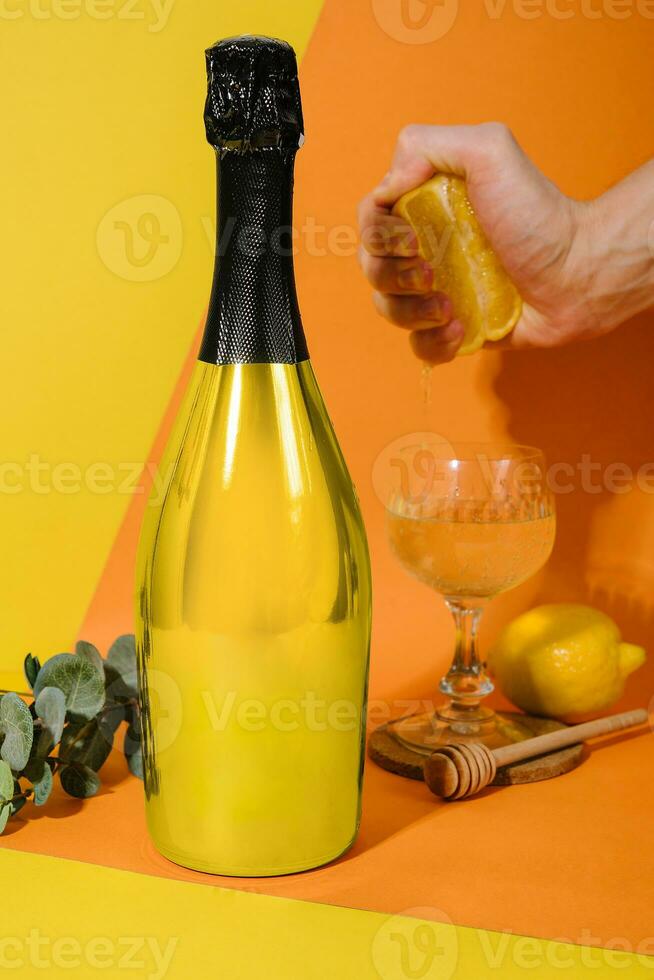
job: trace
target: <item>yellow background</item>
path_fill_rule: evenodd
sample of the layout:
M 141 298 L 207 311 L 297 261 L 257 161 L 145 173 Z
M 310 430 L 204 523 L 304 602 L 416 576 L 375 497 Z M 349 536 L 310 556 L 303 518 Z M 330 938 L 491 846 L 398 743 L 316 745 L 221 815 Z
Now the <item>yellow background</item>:
M 143 0 L 128 8 L 124 0 L 110 0 L 97 8 L 88 0 L 62 4 L 45 0 L 32 9 L 27 0 L 3 4 L 0 14 L 0 77 L 2 86 L 0 180 L 3 188 L 2 287 L 3 355 L 0 397 L 0 531 L 3 551 L 0 563 L 0 671 L 14 670 L 28 650 L 42 657 L 71 648 L 130 500 L 126 484 L 135 485 L 207 302 L 211 275 L 214 219 L 214 158 L 204 138 L 202 109 L 206 88 L 203 50 L 220 37 L 249 31 L 284 36 L 302 55 L 322 4 L 319 0 L 241 0 L 237 3 L 174 2 L 168 16 Z M 152 246 L 151 223 L 137 227 L 145 213 L 160 223 Z M 151 261 L 139 266 L 158 243 Z

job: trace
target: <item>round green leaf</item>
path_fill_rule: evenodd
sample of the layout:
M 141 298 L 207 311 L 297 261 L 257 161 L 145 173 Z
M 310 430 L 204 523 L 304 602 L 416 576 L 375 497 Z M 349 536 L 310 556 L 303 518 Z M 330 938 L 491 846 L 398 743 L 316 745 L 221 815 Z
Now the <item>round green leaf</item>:
M 32 656 L 32 654 L 27 654 L 24 661 L 24 672 L 27 680 L 31 688 L 33 688 L 40 668 L 40 663 L 38 659 Z
M 66 709 L 66 697 L 61 689 L 54 687 L 43 687 L 36 698 L 35 707 L 37 715 L 43 722 L 43 730 L 51 741 L 53 746 L 60 741 L 65 721 Z
M 138 778 L 143 780 L 143 763 L 141 747 L 141 736 L 140 725 L 138 715 L 134 710 L 130 714 L 130 722 L 125 732 L 124 741 L 124 752 L 130 772 Z
M 109 649 L 105 664 L 105 672 L 108 691 L 111 697 L 119 699 L 136 697 L 138 693 L 137 666 L 134 634 L 126 634 L 117 638 Z
M 28 707 L 17 694 L 10 692 L 3 696 L 0 702 L 0 730 L 4 735 L 4 740 L 0 749 L 0 757 L 13 769 L 17 771 L 22 770 L 28 761 L 33 740 L 33 720 Z
M 14 782 L 13 775 L 9 766 L 5 761 L 0 761 L 0 833 L 2 833 L 11 814 L 11 805 L 8 801 L 13 797 L 14 791 Z
M 87 766 L 76 764 L 63 767 L 60 772 L 60 778 L 63 789 L 69 795 L 75 798 L 84 799 L 92 796 L 96 794 L 101 785 L 98 775 Z
M 33 798 L 36 806 L 41 806 L 46 802 L 50 795 L 53 785 L 53 780 L 52 771 L 48 763 L 44 763 L 42 774 L 39 780 L 33 784 L 33 788 L 34 794 Z
M 141 747 L 139 747 L 137 751 L 127 757 L 128 766 L 131 773 L 138 778 L 144 780 L 143 760 Z
M 103 660 L 98 650 L 92 643 L 85 641 L 80 641 L 76 643 L 75 654 L 86 659 L 95 666 L 98 670 L 103 671 Z
M 129 706 L 121 703 L 115 705 L 108 709 L 104 710 L 97 720 L 107 739 L 113 740 L 114 735 L 121 723 L 127 719 L 127 714 Z
M 107 656 L 107 662 L 116 668 L 122 674 L 129 673 L 136 670 L 136 659 L 135 638 L 134 634 L 125 634 L 120 636 L 114 641 L 109 650 Z
M 95 665 L 83 657 L 71 654 L 63 653 L 51 658 L 41 667 L 34 688 L 34 694 L 36 698 L 46 686 L 60 688 L 65 697 L 67 711 L 80 718 L 90 719 L 94 717 L 103 705 L 105 698 L 103 674 Z
M 95 771 L 100 769 L 109 755 L 113 744 L 113 732 L 101 724 L 97 718 L 83 724 L 69 724 L 64 730 L 59 751 L 59 758 L 66 763 L 79 763 Z

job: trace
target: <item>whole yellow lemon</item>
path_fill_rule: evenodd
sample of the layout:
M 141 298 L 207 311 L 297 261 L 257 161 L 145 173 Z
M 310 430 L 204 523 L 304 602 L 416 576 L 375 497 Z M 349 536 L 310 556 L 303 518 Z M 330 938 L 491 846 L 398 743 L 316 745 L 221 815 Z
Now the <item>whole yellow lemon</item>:
M 567 721 L 575 721 L 604 713 L 621 697 L 627 676 L 643 664 L 646 654 L 642 647 L 621 641 L 619 629 L 610 617 L 590 607 L 578 604 L 551 604 L 537 607 L 517 617 L 502 631 L 488 657 L 489 668 L 506 697 L 526 712 Z

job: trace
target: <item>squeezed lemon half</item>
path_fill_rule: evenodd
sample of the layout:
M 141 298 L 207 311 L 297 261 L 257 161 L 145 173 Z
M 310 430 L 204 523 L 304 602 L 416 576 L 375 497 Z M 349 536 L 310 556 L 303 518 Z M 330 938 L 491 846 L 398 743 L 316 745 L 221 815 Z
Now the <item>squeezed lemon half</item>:
M 434 289 L 447 294 L 453 305 L 455 317 L 463 323 L 466 331 L 458 355 L 470 354 L 479 349 L 486 340 L 499 340 L 512 330 L 521 315 L 522 300 L 485 236 L 467 196 L 465 181 L 460 177 L 440 174 L 399 198 L 392 211 L 411 225 L 417 237 L 420 254 L 434 269 Z

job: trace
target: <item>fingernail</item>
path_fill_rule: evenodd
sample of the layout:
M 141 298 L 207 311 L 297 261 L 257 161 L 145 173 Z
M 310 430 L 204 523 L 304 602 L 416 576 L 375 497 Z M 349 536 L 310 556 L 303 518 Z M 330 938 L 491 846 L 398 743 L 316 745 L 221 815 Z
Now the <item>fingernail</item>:
M 397 274 L 397 281 L 401 288 L 408 291 L 421 292 L 429 289 L 432 281 L 432 269 L 427 265 L 418 265 L 402 271 Z

